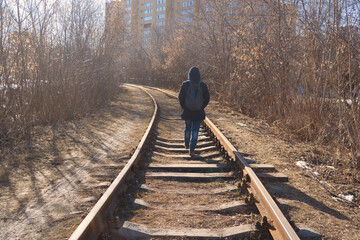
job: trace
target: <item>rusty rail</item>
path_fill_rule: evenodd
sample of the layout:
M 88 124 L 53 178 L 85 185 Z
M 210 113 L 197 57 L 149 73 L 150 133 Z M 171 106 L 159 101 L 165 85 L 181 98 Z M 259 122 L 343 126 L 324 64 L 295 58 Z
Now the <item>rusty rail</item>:
M 243 172 L 243 176 L 248 182 L 250 186 L 249 191 L 253 195 L 256 200 L 255 204 L 263 217 L 266 217 L 266 221 L 270 226 L 269 231 L 274 239 L 279 239 L 298 240 L 300 239 L 270 195 L 262 183 L 253 170 L 246 161 L 236 149 L 230 142 L 212 122 L 207 116 L 204 122 L 211 131 L 215 136 L 224 148 L 228 155 L 236 161 Z M 178 97 L 171 93 L 158 88 L 151 88 L 162 92 L 172 97 Z
M 69 239 L 71 240 L 84 239 L 97 239 L 106 227 L 105 222 L 106 217 L 111 213 L 114 206 L 116 196 L 124 190 L 124 184 L 134 167 L 139 161 L 142 155 L 145 146 L 149 138 L 151 132 L 154 126 L 154 123 L 158 115 L 158 107 L 156 102 L 154 98 L 143 88 L 141 88 L 152 98 L 155 107 L 154 112 L 148 127 L 139 144 L 131 158 L 126 165 L 119 174 L 89 213 L 73 233 Z

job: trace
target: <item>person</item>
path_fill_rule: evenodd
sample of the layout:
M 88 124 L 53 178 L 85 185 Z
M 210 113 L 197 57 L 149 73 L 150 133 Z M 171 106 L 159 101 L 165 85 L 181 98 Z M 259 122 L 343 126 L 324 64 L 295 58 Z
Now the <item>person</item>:
M 210 95 L 206 83 L 201 81 L 200 70 L 196 67 L 191 67 L 188 73 L 188 80 L 183 82 L 180 88 L 178 97 L 182 110 L 181 119 L 185 120 L 184 141 L 184 145 L 186 149 L 189 149 L 190 156 L 193 156 L 197 144 L 199 129 L 202 122 L 205 118 L 205 108 L 208 104 L 210 99 Z M 195 92 L 195 94 L 200 93 L 200 102 L 199 107 L 195 109 L 188 105 L 189 99 L 189 95 L 191 95 L 191 91 Z

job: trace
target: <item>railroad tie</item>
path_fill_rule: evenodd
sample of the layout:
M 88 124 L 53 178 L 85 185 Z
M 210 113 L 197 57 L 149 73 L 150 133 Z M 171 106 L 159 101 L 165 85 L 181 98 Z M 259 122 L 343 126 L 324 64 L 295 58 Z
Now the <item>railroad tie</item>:
M 156 141 L 155 142 L 155 147 L 162 146 L 160 147 L 171 148 L 184 149 L 184 146 L 183 141 L 180 143 L 165 142 L 163 141 L 158 140 Z M 197 148 L 203 148 L 211 146 L 213 146 L 213 141 L 202 141 L 197 144 Z
M 157 237 L 162 238 L 167 237 L 171 237 L 204 238 L 220 238 L 218 239 L 227 238 L 244 238 L 259 231 L 254 226 L 250 224 L 246 224 L 238 226 L 225 228 L 221 229 L 207 229 L 185 228 L 180 229 L 178 228 L 170 228 L 166 229 L 162 228 L 156 228 L 150 227 L 146 225 L 125 221 L 121 229 L 114 229 L 110 232 L 114 235 L 127 239 L 145 239 Z
M 162 151 L 167 151 L 173 153 L 188 153 L 188 151 L 186 148 L 185 150 L 183 145 L 182 148 L 166 147 L 161 146 L 157 145 L 155 145 L 155 149 Z M 215 145 L 214 147 L 213 145 L 211 146 L 203 147 L 199 147 L 199 145 L 195 151 L 196 154 L 199 154 L 203 152 L 211 151 L 215 151 L 217 149 Z
M 184 143 L 184 139 L 182 138 L 176 138 L 174 139 L 161 137 L 157 137 L 156 141 L 161 141 L 167 143 L 182 143 L 182 144 Z M 198 139 L 198 143 L 206 142 L 211 141 L 212 141 L 211 137 L 207 136 L 201 136 L 199 135 Z

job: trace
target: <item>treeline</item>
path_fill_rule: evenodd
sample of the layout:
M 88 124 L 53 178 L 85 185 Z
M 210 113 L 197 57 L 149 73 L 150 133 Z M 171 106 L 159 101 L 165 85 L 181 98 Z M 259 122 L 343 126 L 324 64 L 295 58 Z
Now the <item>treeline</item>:
M 187 79 L 187 71 L 192 66 L 198 66 L 212 93 L 212 98 L 223 102 L 251 116 L 264 119 L 271 123 L 291 132 L 301 140 L 314 141 L 334 147 L 334 152 L 350 154 L 350 160 L 345 162 L 348 166 L 360 167 L 360 107 L 359 103 L 360 71 L 360 43 L 359 20 L 360 4 L 359 0 L 350 1 L 342 0 L 311 1 L 297 0 L 290 1 L 272 0 L 239 1 L 229 0 L 202 1 L 200 12 L 194 15 L 192 22 L 175 21 L 164 34 L 155 29 L 151 43 L 144 42 L 142 38 L 130 41 L 119 60 L 120 68 L 124 70 L 123 75 L 127 80 L 178 90 L 181 82 Z
M 105 44 L 102 10 L 103 5 L 94 0 L 68 0 L 64 1 L 32 0 L 27 1 L 13 0 L 0 0 L 0 151 L 2 146 L 11 146 L 16 143 L 18 139 L 30 139 L 33 126 L 41 124 L 51 124 L 62 120 L 73 119 L 97 108 L 116 94 L 118 89 L 118 84 L 114 76 L 114 70 L 112 44 Z

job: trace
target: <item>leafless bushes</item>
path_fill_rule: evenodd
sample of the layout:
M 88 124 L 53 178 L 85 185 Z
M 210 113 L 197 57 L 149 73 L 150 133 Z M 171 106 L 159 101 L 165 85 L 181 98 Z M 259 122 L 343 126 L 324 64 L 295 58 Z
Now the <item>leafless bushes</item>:
M 106 45 L 102 32 L 103 26 L 98 5 L 95 1 L 83 0 L 56 1 L 36 0 L 22 1 L 16 0 L 0 0 L 1 8 L 0 16 L 1 20 L 0 53 L 0 146 L 13 144 L 17 138 L 30 137 L 32 127 L 37 124 L 48 124 L 67 119 L 71 119 L 93 110 L 114 96 L 117 90 L 117 83 L 114 78 L 114 67 L 111 52 L 108 48 L 110 44 Z
M 343 152 L 351 152 L 351 160 L 346 163 L 352 166 L 360 165 L 360 107 L 359 102 L 360 74 L 360 42 L 359 21 L 360 1 L 332 0 L 305 1 L 301 0 L 285 1 L 278 0 L 270 1 L 244 1 L 203 1 L 200 12 L 192 23 L 174 25 L 162 39 L 161 48 L 154 43 L 142 49 L 145 53 L 132 56 L 141 56 L 131 61 L 138 61 L 137 67 L 143 66 L 144 73 L 140 76 L 134 71 L 129 77 L 133 79 L 144 79 L 144 83 L 164 86 L 177 89 L 186 77 L 187 70 L 194 65 L 198 66 L 203 74 L 203 79 L 209 83 L 213 98 L 226 102 L 248 114 L 266 119 L 292 132 L 303 140 L 316 141 L 338 148 Z M 125 65 L 130 72 L 134 65 Z

